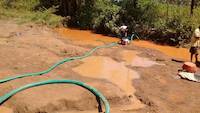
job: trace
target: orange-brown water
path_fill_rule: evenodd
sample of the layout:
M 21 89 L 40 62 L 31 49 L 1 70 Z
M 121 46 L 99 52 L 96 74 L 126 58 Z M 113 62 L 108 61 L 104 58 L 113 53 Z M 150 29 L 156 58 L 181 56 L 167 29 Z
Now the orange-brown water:
M 140 52 L 128 50 L 125 50 L 120 53 L 122 57 L 122 61 L 123 59 L 125 61 L 127 65 L 131 65 L 130 64 L 133 60 L 134 59 L 138 56 L 136 55 Z
M 96 40 L 102 40 L 100 41 L 108 42 L 119 41 L 119 39 L 111 37 L 105 36 L 98 34 L 96 34 L 88 30 L 79 30 L 64 28 L 60 28 L 55 30 L 57 31 L 57 32 L 68 39 L 71 40 L 75 41 L 80 44 L 83 44 L 88 45 L 86 44 L 99 45 L 103 43 L 99 41 Z M 186 60 L 189 60 L 190 56 L 188 50 L 189 49 L 182 48 L 178 48 L 167 46 L 165 46 L 157 45 L 151 42 L 147 41 L 133 41 L 132 45 L 133 44 L 137 46 L 153 49 L 160 51 L 169 56 L 174 58 L 178 58 Z
M 132 99 L 134 103 L 131 107 L 133 109 L 138 109 L 144 107 L 144 105 L 133 95 L 136 91 L 132 84 L 132 83 L 134 79 L 138 79 L 140 77 L 138 73 L 135 71 L 126 67 L 124 64 L 125 63 L 120 63 L 108 57 L 98 56 L 92 56 L 82 60 L 84 63 L 77 67 L 73 68 L 73 70 L 83 76 L 93 78 L 99 79 L 103 79 L 108 81 L 111 82 L 116 85 L 128 95 L 132 95 Z M 130 108 L 126 108 L 124 109 L 128 109 Z
M 148 41 L 133 41 L 133 44 L 137 46 L 148 48 L 153 49 L 160 51 L 165 54 L 169 56 L 174 58 L 178 58 L 186 60 L 189 60 L 190 56 L 189 50 L 185 48 L 178 48 L 167 46 L 158 45 Z
M 57 32 L 68 39 L 74 41 L 79 44 L 84 45 L 102 45 L 102 42 L 114 42 L 119 40 L 119 39 L 106 36 L 100 34 L 96 34 L 91 31 L 87 30 L 81 30 L 73 29 L 63 28 L 60 28 L 56 29 Z
M 123 63 L 120 63 L 108 57 L 98 56 L 92 56 L 82 60 L 84 63 L 81 65 L 73 69 L 76 72 L 83 76 L 85 76 L 93 78 L 105 79 L 117 85 L 129 95 L 130 95 L 133 93 L 134 89 L 132 85 L 132 79 L 136 79 L 139 78 L 139 74 L 136 72 L 132 70 L 127 68 Z
M 122 60 L 124 60 L 127 66 L 128 65 L 138 67 L 150 67 L 154 65 L 164 65 L 162 64 L 158 64 L 157 62 L 153 61 L 151 61 L 151 60 L 147 58 L 140 57 L 136 54 L 139 54 L 139 52 L 131 50 L 125 50 L 121 52 Z

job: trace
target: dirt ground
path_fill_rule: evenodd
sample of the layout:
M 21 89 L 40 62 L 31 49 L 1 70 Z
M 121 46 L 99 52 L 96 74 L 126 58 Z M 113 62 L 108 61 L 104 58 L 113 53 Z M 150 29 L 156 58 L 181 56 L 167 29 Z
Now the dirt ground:
M 200 113 L 199 104 L 200 106 L 200 89 L 200 84 L 193 82 L 177 78 L 177 71 L 183 64 L 171 61 L 172 57 L 153 49 L 145 48 L 132 44 L 127 46 L 120 46 L 98 50 L 89 58 L 66 63 L 60 66 L 51 72 L 42 76 L 24 78 L 0 84 L 0 94 L 1 96 L 12 90 L 30 83 L 53 79 L 68 79 L 79 80 L 92 86 L 99 90 L 109 100 L 111 107 L 111 113 Z M 0 62 L 0 79 L 20 74 L 45 70 L 58 61 L 68 57 L 82 55 L 87 51 L 99 45 L 110 43 L 112 41 L 118 41 L 112 38 L 110 42 L 105 35 L 91 41 L 78 41 L 68 32 L 65 36 L 56 30 L 45 27 L 32 24 L 20 25 L 10 21 L 0 21 Z M 93 113 L 97 112 L 97 105 L 95 97 L 86 90 L 76 86 L 70 85 L 48 85 L 29 89 L 17 94 L 0 106 L 0 113 Z M 76 33 L 83 37 L 88 37 L 81 31 Z M 133 77 L 125 73 L 126 71 L 134 73 Z M 137 78 L 135 73 L 139 73 Z M 122 55 L 125 50 L 124 56 Z

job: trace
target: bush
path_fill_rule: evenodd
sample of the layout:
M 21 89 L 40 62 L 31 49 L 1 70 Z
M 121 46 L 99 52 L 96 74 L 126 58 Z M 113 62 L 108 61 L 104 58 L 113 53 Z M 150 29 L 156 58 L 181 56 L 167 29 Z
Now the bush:
M 86 4 L 81 5 L 80 9 L 76 12 L 79 12 L 75 14 L 77 14 L 76 17 L 77 25 L 81 27 L 81 28 L 92 29 L 96 30 L 97 32 L 104 33 L 116 33 L 116 26 L 117 28 L 116 22 L 118 19 L 118 15 L 117 15 L 120 9 L 120 7 L 114 4 L 109 0 L 88 0 L 84 3 Z
M 146 39 L 155 41 L 162 44 L 177 45 L 184 45 L 184 44 L 189 42 L 193 31 L 198 25 L 196 25 L 196 23 L 200 23 L 199 13 L 200 9 L 196 8 L 194 12 L 194 14 L 191 18 L 190 13 L 189 6 L 185 5 L 179 5 L 162 3 L 157 1 L 147 0 L 139 0 L 136 8 L 133 7 L 133 2 L 129 0 L 123 0 L 122 6 L 124 11 L 121 14 L 121 20 L 126 20 L 127 26 L 128 24 L 131 31 L 131 32 L 134 31 L 138 32 L 143 39 Z
M 52 7 L 48 9 L 45 9 L 45 7 L 41 10 L 35 10 L 35 9 L 40 3 L 40 1 L 38 0 L 15 0 L 17 1 L 11 0 L 0 1 L 0 18 L 3 19 L 13 19 L 13 18 L 19 22 L 20 23 L 28 22 L 32 22 L 40 24 L 43 24 L 55 27 L 56 26 L 60 25 L 63 19 L 63 17 L 55 15 L 54 12 L 56 12 L 56 8 Z
M 200 23 L 200 8 L 196 7 L 194 10 L 194 14 L 191 18 L 190 13 L 190 8 L 188 0 L 179 1 L 181 0 L 164 0 L 118 0 L 121 2 L 113 2 L 117 0 L 47 0 L 0 0 L 0 18 L 17 18 L 24 22 L 28 22 L 32 21 L 36 23 L 44 24 L 48 25 L 57 26 L 64 19 L 60 16 L 55 15 L 55 13 L 64 16 L 66 24 L 86 29 L 90 29 L 94 30 L 99 33 L 110 34 L 118 34 L 119 32 L 118 27 L 124 23 L 129 26 L 129 33 L 138 32 L 142 39 L 152 40 L 163 44 L 178 45 L 182 45 L 189 42 L 193 31 L 199 25 L 196 23 Z M 195 2 L 199 4 L 200 2 Z
M 116 33 L 114 34 L 118 33 L 117 29 L 117 25 L 116 22 L 118 21 L 119 17 L 118 13 L 120 9 L 121 8 L 111 2 L 107 0 L 96 0 L 95 9 L 95 13 L 94 15 L 95 19 L 94 17 L 92 21 L 93 25 L 93 28 L 99 32 L 104 33 Z

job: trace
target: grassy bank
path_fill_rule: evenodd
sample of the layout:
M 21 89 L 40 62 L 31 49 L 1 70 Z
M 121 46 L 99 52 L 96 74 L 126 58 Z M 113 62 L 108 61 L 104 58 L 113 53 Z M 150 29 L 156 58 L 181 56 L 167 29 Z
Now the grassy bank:
M 46 25 L 54 27 L 58 26 L 62 24 L 61 22 L 62 22 L 63 17 L 59 16 L 54 14 L 55 10 L 54 8 L 44 9 L 39 10 L 35 10 L 35 7 L 39 4 L 39 0 L 31 0 L 23 1 L 25 0 L 20 0 L 16 2 L 14 2 L 9 4 L 4 1 L 0 1 L 0 19 L 10 19 L 15 20 L 19 23 L 25 23 L 32 22 L 34 23 Z

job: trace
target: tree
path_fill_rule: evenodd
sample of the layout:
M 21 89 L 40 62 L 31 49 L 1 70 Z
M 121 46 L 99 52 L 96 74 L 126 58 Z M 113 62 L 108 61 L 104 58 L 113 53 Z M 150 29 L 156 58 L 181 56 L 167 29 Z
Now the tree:
M 79 9 L 82 2 L 84 2 L 84 0 L 60 0 L 60 11 L 63 16 L 71 16 L 75 15 L 75 14 Z
M 191 8 L 190 15 L 192 16 L 193 15 L 193 11 L 195 4 L 195 0 L 191 0 Z
M 133 4 L 134 8 L 137 8 L 138 0 L 133 0 Z

